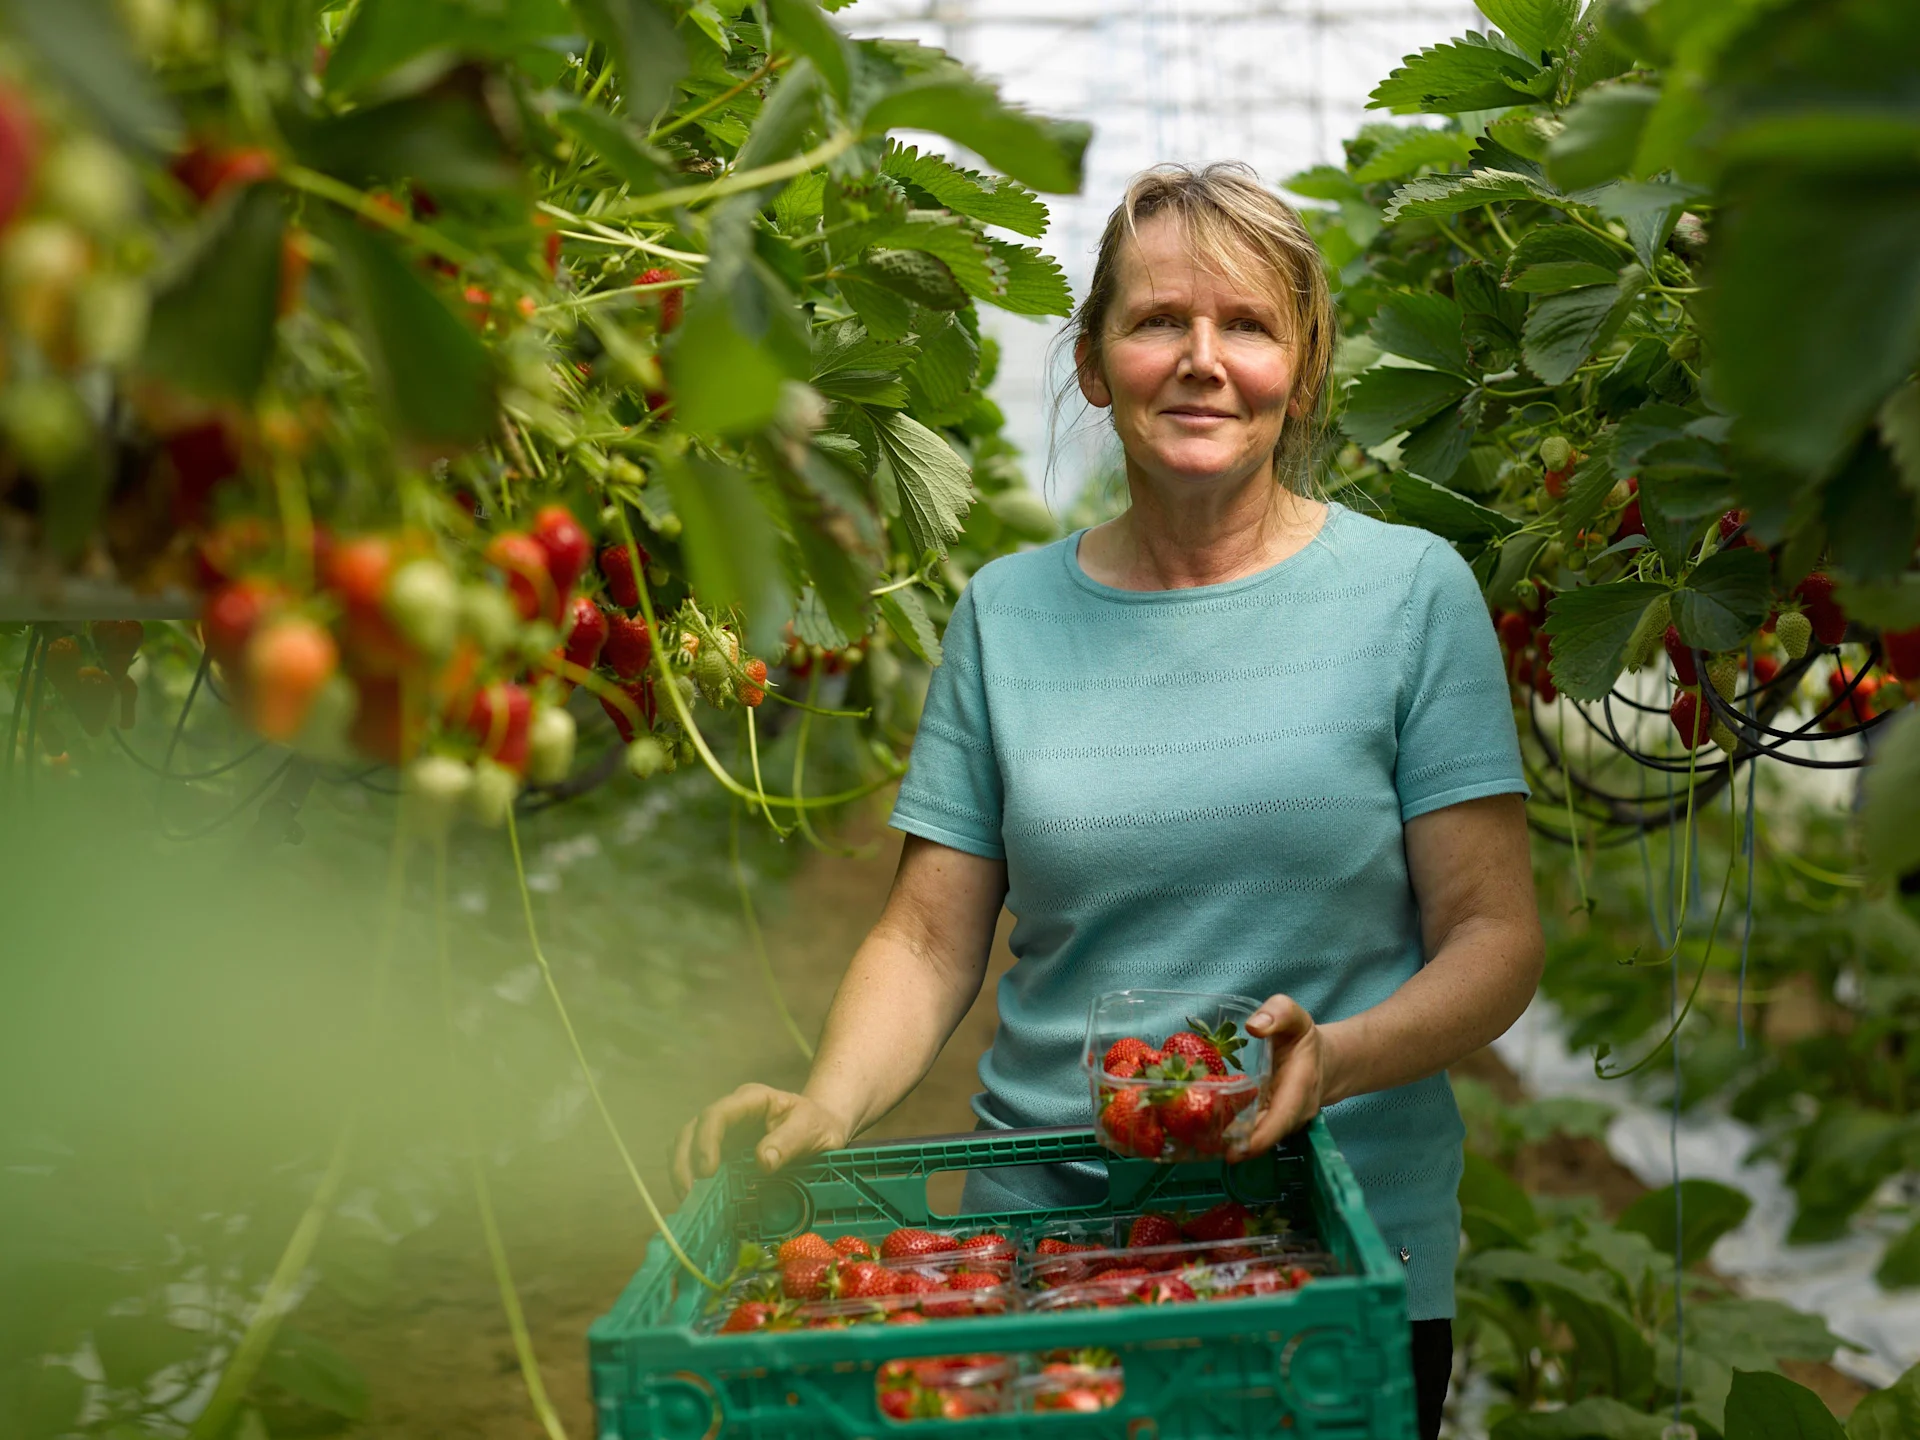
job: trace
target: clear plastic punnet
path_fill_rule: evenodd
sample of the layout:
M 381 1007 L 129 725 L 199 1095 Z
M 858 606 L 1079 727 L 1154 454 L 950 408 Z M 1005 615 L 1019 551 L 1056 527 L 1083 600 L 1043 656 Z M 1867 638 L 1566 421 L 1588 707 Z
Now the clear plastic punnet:
M 1135 989 L 1107 992 L 1090 1004 L 1083 1060 L 1091 1097 L 1095 1132 L 1103 1145 L 1121 1154 L 1168 1164 L 1216 1158 L 1253 1133 L 1269 1068 L 1268 1046 L 1247 1036 L 1245 1026 L 1260 1003 L 1249 997 L 1227 994 Z

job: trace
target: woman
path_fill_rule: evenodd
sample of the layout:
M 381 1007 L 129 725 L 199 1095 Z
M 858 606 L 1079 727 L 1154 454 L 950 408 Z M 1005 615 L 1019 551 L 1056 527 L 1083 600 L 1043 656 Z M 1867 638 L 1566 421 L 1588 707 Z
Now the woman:
M 675 1172 L 683 1185 L 714 1169 L 728 1127 L 759 1120 L 764 1167 L 847 1143 L 898 1103 L 923 1076 L 979 991 L 1002 903 L 1018 919 L 976 1110 L 984 1127 L 1089 1123 L 1079 1057 L 1089 998 L 1112 988 L 1143 987 L 1271 994 L 1246 1028 L 1272 1046 L 1271 1093 L 1247 1149 L 1264 1149 L 1324 1110 L 1389 1245 L 1406 1263 L 1422 1430 L 1434 1435 L 1447 1385 L 1463 1131 L 1444 1068 L 1504 1032 L 1533 994 L 1542 955 L 1523 809 L 1526 790 L 1497 642 L 1469 567 L 1442 541 L 1310 497 L 1307 473 L 1337 328 L 1320 259 L 1297 216 L 1240 166 L 1156 169 L 1137 179 L 1106 227 L 1090 289 L 1073 322 L 1079 389 L 1110 413 L 1124 453 L 1131 507 L 1116 520 L 981 568 L 957 604 L 891 823 L 909 835 L 885 913 L 849 965 L 803 1093 L 749 1085 L 711 1106 L 680 1135 Z M 965 1210 L 1073 1203 L 1088 1177 L 1030 1168 L 969 1178 Z

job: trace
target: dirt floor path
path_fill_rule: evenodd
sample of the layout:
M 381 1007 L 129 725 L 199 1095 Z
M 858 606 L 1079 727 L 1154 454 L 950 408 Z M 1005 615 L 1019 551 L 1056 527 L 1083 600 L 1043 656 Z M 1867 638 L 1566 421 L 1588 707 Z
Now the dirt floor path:
M 327 1336 L 363 1368 L 373 1395 L 371 1416 L 349 1433 L 360 1440 L 537 1440 L 544 1432 L 532 1413 L 471 1207 L 455 1207 L 433 1226 L 429 1243 L 404 1247 L 399 1266 L 399 1301 L 361 1315 L 321 1296 L 303 1311 L 300 1323 Z M 595 1435 L 586 1364 L 586 1328 L 609 1308 L 641 1259 L 648 1229 L 626 1178 L 605 1163 L 604 1138 L 596 1131 L 577 1140 L 596 1154 L 598 1169 L 556 1164 L 551 1187 L 519 1190 L 501 1220 L 546 1387 L 568 1434 L 578 1440 Z M 881 911 L 899 852 L 900 837 L 869 820 L 863 831 L 872 848 L 858 859 L 814 857 L 802 868 L 781 911 L 763 916 L 772 963 L 802 1030 L 815 1035 L 847 959 Z M 983 992 L 923 1084 L 871 1134 L 872 1139 L 971 1130 L 970 1098 L 977 1086 L 974 1064 L 993 1036 L 995 984 L 1010 961 L 1004 920 Z M 805 1063 L 786 1037 L 751 956 L 742 956 L 738 981 L 726 1001 L 745 1043 L 710 1067 L 707 1092 L 716 1095 L 749 1078 L 797 1088 Z M 1607 1214 L 1619 1213 L 1644 1188 L 1594 1140 L 1559 1137 L 1521 1153 L 1515 1176 L 1538 1193 L 1598 1195 Z M 1827 1366 L 1795 1365 L 1791 1371 L 1844 1415 L 1865 1391 Z M 1518 1082 L 1490 1050 L 1457 1066 L 1510 1100 L 1520 1095 Z M 659 1161 L 665 1136 L 632 1136 L 643 1166 Z M 657 1162 L 647 1177 L 665 1196 L 665 1172 Z

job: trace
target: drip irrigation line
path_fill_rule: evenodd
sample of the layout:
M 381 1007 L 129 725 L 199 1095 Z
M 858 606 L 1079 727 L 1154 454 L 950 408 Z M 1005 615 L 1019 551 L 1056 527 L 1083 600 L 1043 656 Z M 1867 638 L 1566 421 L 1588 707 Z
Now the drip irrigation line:
M 167 782 L 180 783 L 194 783 L 218 777 L 239 767 L 268 746 L 269 742 L 264 740 L 258 741 L 236 757 L 218 766 L 203 771 L 179 773 L 171 772 L 143 757 L 134 749 L 117 727 L 110 727 L 110 732 L 122 752 L 140 768 Z
M 1743 847 L 1746 866 L 1746 886 L 1742 941 L 1740 954 L 1736 1001 L 1737 1036 L 1740 1050 L 1746 1049 L 1746 1030 L 1744 1018 L 1744 1003 L 1749 953 L 1753 927 L 1755 879 L 1755 782 L 1758 769 L 1750 767 L 1748 773 L 1748 788 L 1743 837 Z
M 181 831 L 169 829 L 162 816 L 160 827 L 162 838 L 174 842 L 186 842 L 203 838 L 226 825 L 263 796 L 266 792 L 292 764 L 295 758 L 291 753 L 282 759 L 252 791 L 223 814 L 200 826 Z

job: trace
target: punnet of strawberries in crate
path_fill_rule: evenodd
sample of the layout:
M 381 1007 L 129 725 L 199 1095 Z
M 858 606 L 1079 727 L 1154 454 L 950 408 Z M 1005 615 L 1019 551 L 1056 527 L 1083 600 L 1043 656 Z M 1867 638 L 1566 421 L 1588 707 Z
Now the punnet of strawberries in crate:
M 1259 1002 L 1242 996 L 1147 990 L 1127 990 L 1105 993 L 1091 1004 L 1083 1062 L 1092 1095 L 1095 1130 L 1102 1144 L 1122 1154 L 1169 1163 L 1215 1158 L 1253 1132 L 1269 1064 L 1266 1046 L 1249 1041 L 1244 1028 Z
M 759 1329 L 822 1329 L 860 1323 L 919 1323 L 929 1319 L 1003 1313 L 1013 1305 L 1016 1246 L 1000 1232 L 953 1233 L 899 1227 L 874 1241 L 851 1233 L 830 1241 L 815 1232 L 802 1233 L 772 1247 L 745 1245 L 732 1282 L 723 1296 L 723 1334 Z

